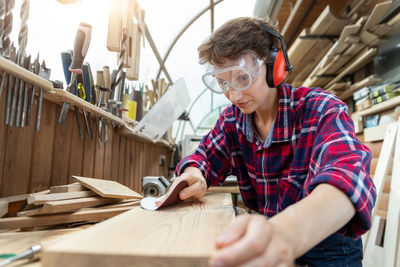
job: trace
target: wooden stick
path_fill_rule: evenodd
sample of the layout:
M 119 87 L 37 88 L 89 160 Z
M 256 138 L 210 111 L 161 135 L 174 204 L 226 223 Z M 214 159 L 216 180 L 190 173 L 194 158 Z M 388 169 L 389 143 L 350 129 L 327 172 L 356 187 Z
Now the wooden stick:
M 52 194 L 38 195 L 29 196 L 27 200 L 29 205 L 30 204 L 36 204 L 34 205 L 42 204 L 48 201 L 53 201 L 70 199 L 77 198 L 87 197 L 97 195 L 95 192 L 91 191 L 79 191 L 77 192 L 57 193 Z
M 88 190 L 88 189 L 78 183 L 71 183 L 73 184 L 55 186 L 51 186 L 50 189 L 50 193 L 59 193 L 72 192 L 83 191 Z
M 94 208 L 90 210 L 78 211 L 73 213 L 61 214 L 47 215 L 31 217 L 26 216 L 24 217 L 16 217 L 4 218 L 0 219 L 0 229 L 13 229 L 29 227 L 33 227 L 53 225 L 68 223 L 85 221 L 88 222 L 96 222 L 104 220 L 129 210 L 133 207 L 120 207 L 122 208 L 106 209 L 98 209 Z
M 17 216 L 21 217 L 22 216 L 30 216 L 47 214 L 51 214 L 76 211 L 82 208 L 87 208 L 121 201 L 121 199 L 112 198 L 92 197 L 88 197 L 86 198 L 82 198 L 54 201 L 44 203 L 42 207 L 26 211 L 18 212 Z

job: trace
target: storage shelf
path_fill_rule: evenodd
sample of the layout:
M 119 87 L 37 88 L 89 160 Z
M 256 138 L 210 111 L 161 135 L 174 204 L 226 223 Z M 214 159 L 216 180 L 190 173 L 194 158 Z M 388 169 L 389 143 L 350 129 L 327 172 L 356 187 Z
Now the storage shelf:
M 359 115 L 362 116 L 370 115 L 379 113 L 393 108 L 400 104 L 400 96 L 397 96 L 393 98 L 378 104 L 372 107 L 358 112 Z
M 0 57 L 0 70 L 19 78 L 39 88 L 43 89 L 43 97 L 50 101 L 61 105 L 64 101 L 70 103 L 70 109 L 76 106 L 81 110 L 83 109 L 107 120 L 114 122 L 120 129 L 121 134 L 143 141 L 169 147 L 173 145 L 164 140 L 155 141 L 154 139 L 141 133 L 135 131 L 131 128 L 132 120 L 124 120 L 78 97 L 62 89 L 55 89 L 51 82 L 25 69 L 11 61 L 1 56 Z

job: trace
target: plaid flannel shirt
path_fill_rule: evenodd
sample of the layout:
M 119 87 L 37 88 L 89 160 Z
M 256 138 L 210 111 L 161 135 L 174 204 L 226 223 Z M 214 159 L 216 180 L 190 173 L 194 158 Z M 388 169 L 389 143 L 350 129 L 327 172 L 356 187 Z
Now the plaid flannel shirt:
M 371 225 L 371 212 L 375 203 L 376 195 L 375 187 L 369 174 L 371 157 L 370 150 L 357 139 L 354 132 L 354 125 L 349 115 L 347 106 L 335 96 L 318 88 L 294 88 L 286 83 L 279 88 L 279 109 L 273 126 L 266 140 L 261 140 L 256 133 L 252 117 L 243 113 L 233 104 L 229 105 L 221 114 L 214 128 L 204 137 L 194 153 L 184 158 L 177 166 L 176 175 L 180 175 L 187 166 L 199 167 L 209 186 L 222 184 L 228 175 L 236 175 L 244 204 L 248 207 L 270 217 L 278 213 L 308 195 L 318 184 L 327 183 L 343 191 L 350 199 L 356 210 L 356 214 L 349 223 L 337 232 L 353 237 L 357 237 L 367 231 Z

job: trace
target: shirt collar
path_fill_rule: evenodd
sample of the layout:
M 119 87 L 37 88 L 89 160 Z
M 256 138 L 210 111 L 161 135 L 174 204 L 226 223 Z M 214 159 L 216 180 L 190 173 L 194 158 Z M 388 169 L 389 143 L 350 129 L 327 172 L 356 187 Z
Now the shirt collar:
M 270 133 L 265 141 L 265 144 L 267 148 L 269 143 L 289 141 L 291 137 L 292 130 L 291 121 L 291 112 L 292 108 L 291 101 L 291 86 L 284 84 L 278 88 L 279 96 L 279 104 L 277 116 L 274 123 Z M 253 114 L 247 114 L 249 115 L 243 114 L 242 129 L 244 130 L 244 134 L 249 142 L 253 142 L 257 140 L 255 134 L 255 127 L 253 121 Z

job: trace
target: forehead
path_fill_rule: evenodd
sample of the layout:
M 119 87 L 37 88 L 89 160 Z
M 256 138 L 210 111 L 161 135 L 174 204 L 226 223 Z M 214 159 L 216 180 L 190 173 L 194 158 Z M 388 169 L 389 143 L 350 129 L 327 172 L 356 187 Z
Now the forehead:
M 248 53 L 240 56 L 236 59 L 229 59 L 225 58 L 221 60 L 225 63 L 221 64 L 218 64 L 213 66 L 214 69 L 217 70 L 230 67 L 237 66 L 245 66 L 250 64 L 251 65 L 255 63 L 255 55 L 251 54 L 252 53 Z

